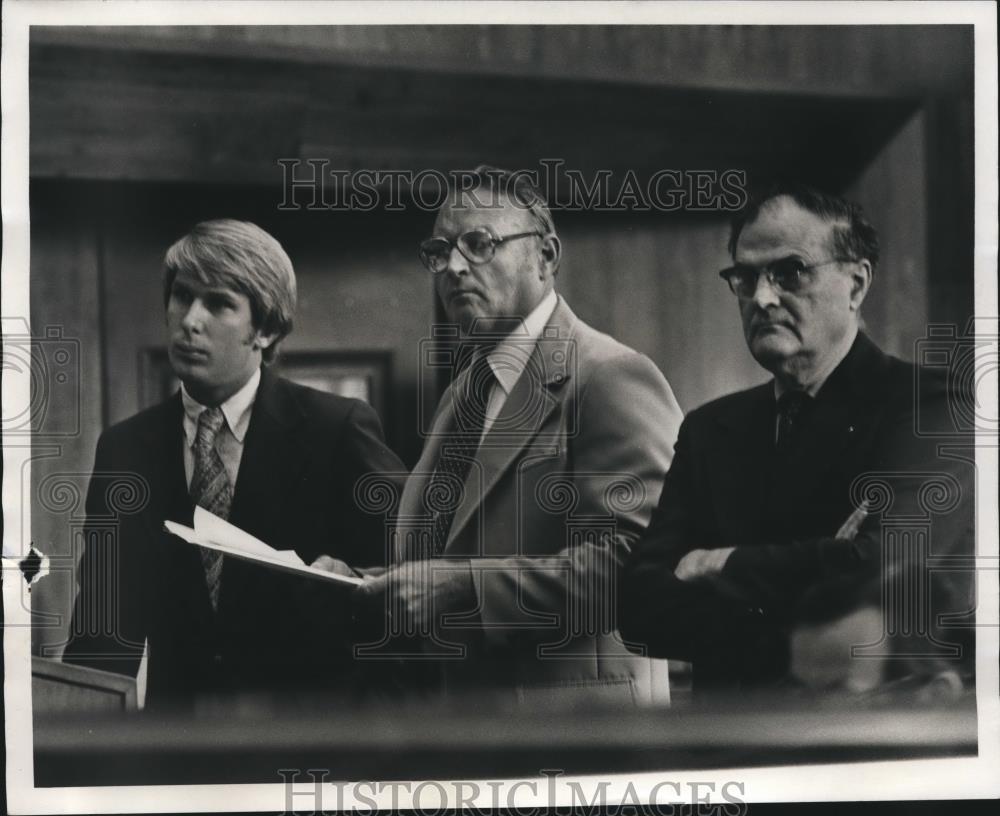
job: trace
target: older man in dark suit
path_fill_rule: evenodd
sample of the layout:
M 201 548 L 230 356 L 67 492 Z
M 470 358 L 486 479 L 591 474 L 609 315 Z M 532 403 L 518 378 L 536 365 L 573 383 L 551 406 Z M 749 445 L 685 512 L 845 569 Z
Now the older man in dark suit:
M 355 482 L 373 472 L 400 471 L 400 462 L 384 443 L 379 419 L 367 404 L 293 384 L 267 371 L 280 342 L 291 329 L 297 291 L 292 264 L 277 240 L 253 224 L 228 219 L 201 223 L 166 252 L 164 289 L 169 361 L 182 386 L 172 398 L 104 431 L 99 441 L 87 504 L 88 538 L 79 573 L 80 588 L 64 660 L 134 676 L 148 641 L 147 703 L 189 699 L 202 692 L 334 687 L 350 674 L 347 640 L 342 634 L 347 617 L 346 600 L 335 610 L 303 580 L 191 546 L 162 533 L 165 519 L 190 524 L 195 505 L 200 505 L 278 549 L 295 549 L 308 564 L 322 554 L 368 563 L 382 553 L 383 521 L 355 506 Z M 108 475 L 119 477 L 149 497 L 144 506 L 117 511 L 106 484 Z M 110 519 L 114 533 L 100 535 Z
M 789 640 L 805 648 L 804 627 L 833 625 L 855 610 L 817 612 L 815 598 L 831 595 L 823 587 L 846 581 L 864 588 L 881 583 L 900 606 L 885 609 L 883 642 L 870 642 L 870 625 L 856 633 L 857 650 L 828 656 L 838 670 L 812 673 L 827 685 L 850 685 L 851 668 L 864 657 L 879 658 L 887 668 L 894 653 L 953 659 L 971 665 L 967 622 L 949 630 L 939 626 L 942 612 L 960 616 L 972 607 L 968 574 L 931 572 L 928 559 L 971 552 L 972 471 L 968 449 L 942 452 L 937 440 L 917 433 L 916 412 L 927 421 L 947 413 L 949 395 L 940 380 L 882 352 L 859 328 L 859 317 L 878 259 L 878 237 L 857 206 L 808 188 L 776 188 L 754 200 L 734 222 L 730 246 L 735 264 L 721 273 L 738 299 L 746 339 L 752 355 L 775 379 L 763 385 L 716 400 L 690 413 L 682 425 L 674 459 L 651 523 L 626 564 L 619 601 L 619 624 L 626 639 L 654 654 L 693 662 L 695 690 L 756 688 L 782 681 L 789 666 Z M 880 670 L 865 674 L 879 682 L 892 672 Z M 811 672 L 794 659 L 801 678 Z

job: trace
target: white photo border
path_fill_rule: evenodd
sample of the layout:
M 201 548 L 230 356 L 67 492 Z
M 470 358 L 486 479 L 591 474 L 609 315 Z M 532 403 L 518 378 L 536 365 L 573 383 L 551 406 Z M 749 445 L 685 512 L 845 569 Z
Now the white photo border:
M 997 307 L 997 40 L 995 5 L 987 2 L 821 2 L 745 3 L 475 2 L 456 3 L 272 2 L 117 2 L 10 0 L 3 7 L 2 76 L 3 315 L 29 315 L 28 91 L 28 34 L 30 25 L 287 25 L 291 21 L 318 24 L 710 24 L 807 25 L 824 24 L 967 24 L 975 26 L 975 314 L 994 315 Z M 4 444 L 4 646 L 8 808 L 11 813 L 107 813 L 284 810 L 285 785 L 196 785 L 83 788 L 35 788 L 33 778 L 29 617 L 22 605 L 15 564 L 30 525 L 28 510 L 15 489 L 29 465 L 30 445 Z M 1000 691 L 997 672 L 998 628 L 977 628 L 979 756 L 966 758 L 673 772 L 670 778 L 708 782 L 725 778 L 743 781 L 746 802 L 976 798 L 1000 796 Z M 979 556 L 997 558 L 998 517 L 996 500 L 977 502 Z M 999 618 L 996 572 L 980 570 L 977 590 L 979 619 L 996 622 Z M 996 447 L 977 449 L 978 497 L 996 496 L 998 459 Z M 28 377 L 3 372 L 3 400 L 24 404 Z M 628 779 L 640 794 L 664 779 L 661 772 L 612 777 L 619 791 Z M 517 803 L 523 807 L 563 805 L 526 794 Z M 598 776 L 561 777 L 561 792 L 570 780 L 597 785 Z M 346 799 L 343 806 L 368 808 L 368 802 Z M 979 395 L 995 402 L 996 393 Z

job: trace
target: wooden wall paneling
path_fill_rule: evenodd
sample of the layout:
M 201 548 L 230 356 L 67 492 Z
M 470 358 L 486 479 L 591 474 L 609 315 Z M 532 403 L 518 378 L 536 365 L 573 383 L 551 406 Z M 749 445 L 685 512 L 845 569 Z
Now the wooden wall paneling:
M 668 288 L 665 299 L 678 292 L 685 294 L 685 299 L 671 310 L 671 342 L 678 350 L 664 361 L 665 370 L 672 372 L 673 380 L 677 382 L 678 398 L 684 411 L 690 410 L 712 399 L 761 382 L 770 376 L 753 360 L 746 347 L 739 311 L 735 299 L 717 273 L 731 262 L 726 247 L 728 239 L 728 216 L 720 214 L 714 218 L 678 223 L 672 231 L 670 245 L 671 254 L 663 260 L 667 271 L 664 281 Z
M 75 594 L 75 576 L 68 558 L 73 555 L 72 524 L 83 515 L 83 503 L 97 439 L 102 426 L 102 401 L 104 397 L 102 317 L 99 247 L 92 214 L 85 202 L 68 190 L 53 198 L 32 187 L 30 282 L 31 330 L 36 339 L 35 353 L 46 358 L 50 380 L 42 385 L 50 390 L 33 426 L 35 431 L 30 485 L 25 485 L 22 494 L 31 511 L 31 538 L 37 548 L 52 559 L 51 573 L 34 587 L 29 600 L 36 614 L 32 638 L 35 654 L 47 647 L 60 650 Z M 51 357 L 58 346 L 75 356 L 78 363 L 61 366 Z M 4 474 L 8 480 L 21 478 L 20 474 Z M 55 379 L 65 372 L 66 381 Z
M 796 94 L 781 95 L 578 81 L 417 72 L 244 59 L 228 59 L 39 46 L 32 51 L 32 172 L 34 176 L 275 184 L 282 179 L 276 163 L 280 158 L 329 158 L 335 168 L 442 169 L 482 162 L 533 167 L 541 157 L 556 157 L 591 174 L 598 168 L 635 171 L 642 177 L 662 167 L 692 168 L 735 167 L 769 173 L 779 169 L 827 182 L 858 171 L 907 112 L 906 99 L 873 99 Z
M 716 272 L 726 264 L 727 219 L 717 214 L 697 218 L 656 214 L 639 219 L 618 215 L 567 217 L 556 221 L 567 250 L 558 286 L 580 318 L 651 357 L 668 378 L 683 409 L 688 411 L 708 400 L 763 381 L 767 377 L 746 350 L 736 303 Z
M 929 312 L 929 282 L 928 247 L 937 239 L 928 232 L 925 119 L 924 112 L 918 112 L 893 138 L 845 194 L 865 207 L 869 219 L 879 232 L 881 261 L 862 311 L 866 331 L 887 351 L 903 358 L 913 360 L 913 342 L 925 335 Z
M 975 236 L 974 161 L 975 125 L 971 78 L 965 94 L 937 95 L 927 98 L 925 121 L 927 192 L 928 275 L 929 317 L 930 322 L 956 324 L 961 333 L 975 309 L 974 284 Z M 992 311 L 982 317 L 996 317 L 995 303 Z
M 287 340 L 288 349 L 361 349 L 390 351 L 393 356 L 393 392 L 388 415 L 383 418 L 388 436 L 400 457 L 412 467 L 423 445 L 417 422 L 419 395 L 429 390 L 436 396 L 435 373 L 421 364 L 421 341 L 428 336 L 433 318 L 433 291 L 430 277 L 417 258 L 416 247 L 425 228 L 429 234 L 433 216 L 408 218 L 406 228 L 394 230 L 391 220 L 369 217 L 367 229 L 356 216 L 335 213 L 325 214 L 326 230 L 311 233 L 300 232 L 290 246 L 299 281 L 299 303 L 295 331 Z
M 611 320 L 617 331 L 617 338 L 631 347 L 660 351 L 663 345 L 661 325 L 666 311 L 660 298 L 658 280 L 661 273 L 657 263 L 662 256 L 660 231 L 644 223 L 632 229 L 620 232 L 618 240 L 614 242 L 617 257 L 605 271 L 605 284 L 602 290 L 608 297 L 611 309 Z
M 146 218 L 141 208 L 129 216 L 123 202 L 108 204 L 109 208 L 103 215 L 101 227 L 104 245 L 107 282 L 106 309 L 109 342 L 107 351 L 109 423 L 122 421 L 144 407 L 141 403 L 142 384 L 141 355 L 143 349 L 165 346 L 165 317 L 162 284 L 162 260 L 168 246 L 182 234 L 183 228 L 172 222 Z M 114 195 L 114 187 L 104 187 L 110 195 Z M 122 193 L 133 202 L 133 192 Z
M 157 179 L 199 181 L 280 181 L 276 158 L 297 156 L 300 150 L 294 121 L 302 116 L 292 100 L 266 100 L 257 92 L 222 93 L 193 90 L 168 93 L 153 86 L 137 86 L 129 83 L 72 81 L 64 85 L 39 81 L 32 89 L 38 101 L 32 108 L 32 130 L 39 129 L 32 141 L 32 177 L 46 176 L 138 180 Z
M 610 307 L 619 270 L 619 261 L 609 238 L 610 220 L 587 214 L 576 216 L 555 212 L 554 218 L 563 246 L 563 258 L 556 282 L 557 291 L 564 295 L 576 315 L 600 330 L 612 334 L 615 328 Z
M 33 27 L 32 45 L 88 47 L 167 54 L 251 57 L 301 62 L 532 77 L 569 78 L 700 88 L 726 87 L 781 92 L 794 91 L 848 93 L 859 95 L 916 91 L 922 88 L 946 89 L 963 80 L 973 61 L 968 39 L 971 27 L 952 25 L 803 26 L 567 25 L 469 26 L 465 25 L 307 26 Z

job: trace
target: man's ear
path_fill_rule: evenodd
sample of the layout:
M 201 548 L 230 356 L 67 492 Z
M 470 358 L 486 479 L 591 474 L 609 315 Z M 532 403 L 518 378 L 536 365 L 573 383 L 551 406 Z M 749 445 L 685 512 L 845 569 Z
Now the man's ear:
M 854 268 L 851 275 L 850 307 L 852 311 L 858 311 L 860 308 L 870 288 L 872 282 L 873 274 L 871 263 L 867 259 L 863 259 L 854 263 Z
M 267 334 L 259 330 L 254 333 L 251 339 L 251 345 L 256 350 L 264 351 L 274 343 L 277 337 L 277 333 L 272 332 Z
M 545 267 L 546 275 L 551 276 L 557 274 L 561 257 L 561 242 L 557 235 L 553 233 L 542 237 L 541 252 Z

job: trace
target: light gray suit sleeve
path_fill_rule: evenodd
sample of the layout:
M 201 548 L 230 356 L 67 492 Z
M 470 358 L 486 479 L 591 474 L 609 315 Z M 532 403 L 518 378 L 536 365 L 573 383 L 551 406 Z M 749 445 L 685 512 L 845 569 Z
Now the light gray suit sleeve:
M 614 596 L 617 573 L 631 545 L 646 526 L 657 503 L 683 414 L 664 376 L 648 357 L 629 350 L 596 363 L 582 379 L 567 410 L 576 411 L 575 433 L 568 433 L 565 441 L 574 519 L 602 519 L 589 535 L 585 525 L 574 540 L 527 548 L 529 552 L 551 552 L 552 556 L 538 555 L 474 559 L 473 577 L 486 645 L 501 646 L 512 638 L 532 640 L 534 635 L 551 638 L 551 631 L 510 626 L 525 609 L 559 615 L 566 612 L 605 622 L 614 614 Z M 608 533 L 608 514 L 613 515 L 613 532 Z M 527 549 L 511 546 L 511 552 L 523 552 Z

